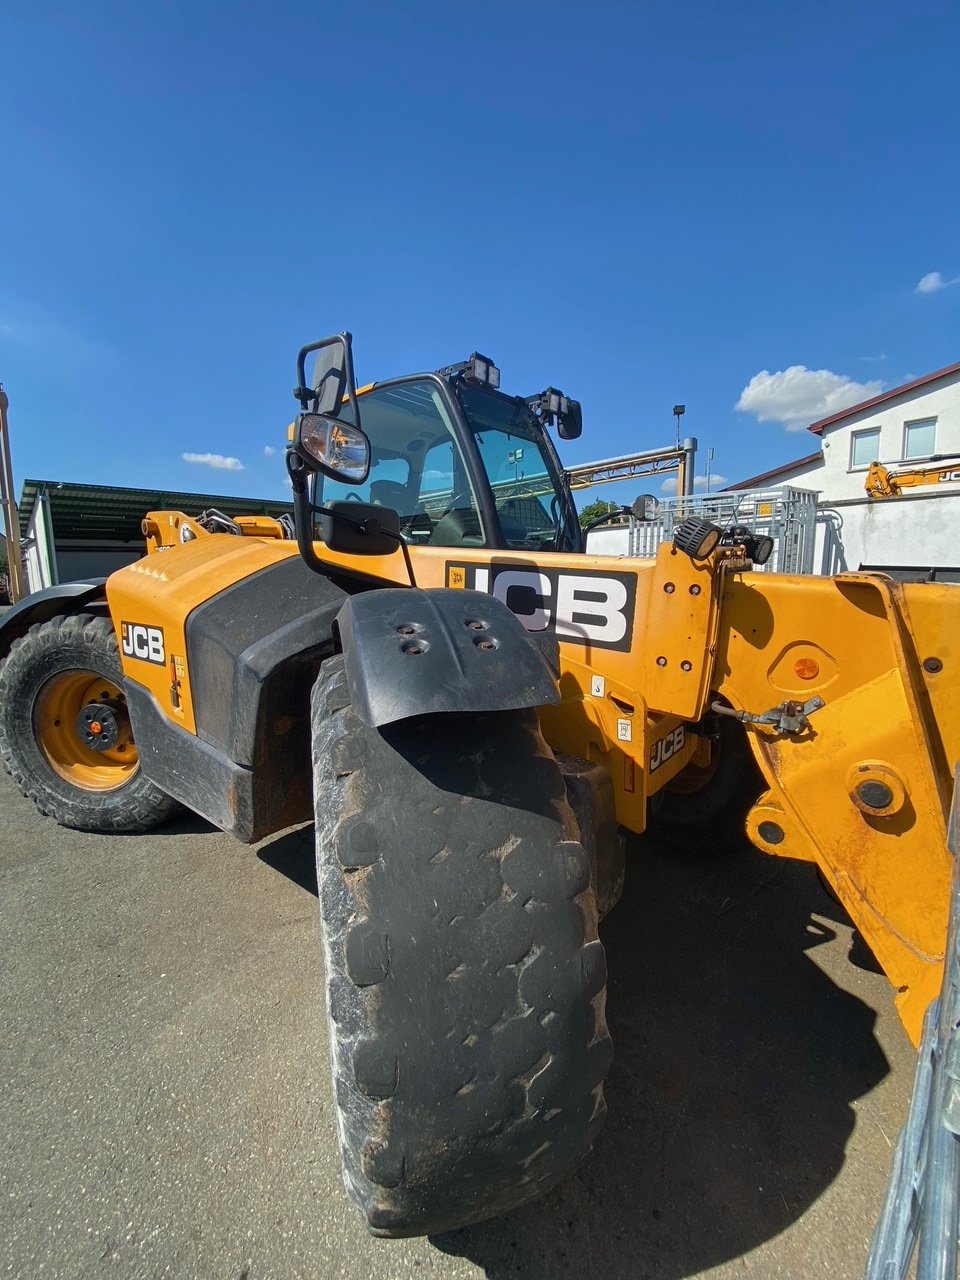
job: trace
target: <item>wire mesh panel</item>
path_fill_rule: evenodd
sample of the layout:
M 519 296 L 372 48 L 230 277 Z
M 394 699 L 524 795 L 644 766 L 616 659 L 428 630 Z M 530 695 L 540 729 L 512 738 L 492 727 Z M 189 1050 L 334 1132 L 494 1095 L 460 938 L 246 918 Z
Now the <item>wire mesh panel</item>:
M 722 528 L 741 525 L 758 534 L 770 536 L 775 544 L 773 554 L 760 571 L 797 574 L 813 571 L 816 518 L 816 492 L 784 486 L 778 489 L 744 490 L 666 499 L 661 501 L 658 519 L 642 523 L 631 518 L 627 554 L 639 557 L 653 556 L 661 542 L 671 540 L 675 526 L 683 519 L 692 515 L 708 520 Z

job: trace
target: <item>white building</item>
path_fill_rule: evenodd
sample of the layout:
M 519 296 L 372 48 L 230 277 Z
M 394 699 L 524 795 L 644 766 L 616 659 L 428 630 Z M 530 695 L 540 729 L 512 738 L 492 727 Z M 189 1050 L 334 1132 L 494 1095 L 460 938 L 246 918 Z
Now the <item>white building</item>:
M 809 430 L 820 439 L 820 451 L 729 487 L 735 490 L 790 486 L 818 491 L 818 529 L 816 572 L 831 573 L 876 567 L 902 577 L 924 577 L 960 581 L 960 480 L 919 487 L 888 499 L 870 499 L 863 486 L 870 463 L 878 460 L 893 471 L 925 467 L 939 458 L 951 458 L 960 466 L 960 366 L 959 362 L 898 387 L 811 424 Z

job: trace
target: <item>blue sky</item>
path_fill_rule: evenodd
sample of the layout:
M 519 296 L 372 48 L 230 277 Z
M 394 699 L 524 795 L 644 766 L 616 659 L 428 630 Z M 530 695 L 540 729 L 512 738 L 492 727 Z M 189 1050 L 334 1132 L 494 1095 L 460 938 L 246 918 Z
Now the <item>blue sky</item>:
M 0 16 L 0 377 L 8 390 L 16 476 L 283 497 L 282 440 L 293 411 L 294 354 L 303 342 L 349 327 L 361 382 L 439 366 L 481 349 L 499 362 L 506 391 L 529 394 L 552 382 L 584 402 L 585 434 L 561 451 L 569 464 L 671 443 L 673 403 L 686 402 L 685 430 L 716 451 L 714 470 L 732 481 L 811 452 L 817 442 L 801 428 L 821 413 L 960 359 L 960 179 L 956 74 L 960 11 L 955 3 L 764 3 L 499 3 L 480 6 L 426 3 L 132 4 L 9 0 Z M 183 454 L 239 460 L 243 470 L 185 461 Z M 604 489 L 604 496 L 628 499 L 641 485 Z

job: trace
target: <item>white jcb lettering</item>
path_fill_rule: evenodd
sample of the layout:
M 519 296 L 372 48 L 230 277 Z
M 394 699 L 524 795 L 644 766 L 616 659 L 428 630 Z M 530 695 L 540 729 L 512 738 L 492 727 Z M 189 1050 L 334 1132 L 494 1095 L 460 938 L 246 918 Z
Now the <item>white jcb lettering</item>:
M 558 638 L 575 637 L 602 644 L 615 644 L 624 638 L 628 625 L 623 609 L 627 602 L 627 591 L 624 583 L 616 579 L 568 575 L 561 575 L 558 582 L 556 608 L 556 630 Z
M 579 574 L 542 566 L 515 567 L 506 565 L 468 566 L 447 564 L 448 585 L 490 593 L 513 613 L 527 631 L 537 633 L 554 630 L 558 639 L 585 645 L 593 644 L 627 650 L 629 646 L 636 586 L 635 576 L 607 573 Z
M 493 594 L 515 614 L 527 631 L 543 631 L 549 626 L 550 616 L 547 606 L 552 594 L 551 584 L 547 575 L 534 571 L 517 570 L 502 572 L 495 579 Z
M 165 648 L 162 628 L 144 626 L 139 624 L 121 623 L 121 647 L 124 655 L 159 665 L 165 665 Z

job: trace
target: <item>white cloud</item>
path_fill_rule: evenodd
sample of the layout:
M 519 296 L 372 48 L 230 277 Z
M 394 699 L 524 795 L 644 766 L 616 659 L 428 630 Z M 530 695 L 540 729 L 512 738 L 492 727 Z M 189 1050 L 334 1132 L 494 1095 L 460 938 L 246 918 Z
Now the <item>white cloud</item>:
M 277 451 L 275 447 L 270 445 L 265 445 L 263 449 L 264 456 L 269 458 L 274 456 Z
M 879 394 L 884 389 L 884 382 L 877 380 L 861 383 L 845 375 L 838 374 L 826 369 L 810 370 L 801 364 L 774 373 L 764 370 L 754 375 L 743 390 L 735 407 L 738 411 L 755 415 L 760 422 L 781 422 L 787 431 L 800 431 L 815 421 Z
M 915 288 L 915 292 L 922 294 L 932 294 L 960 283 L 960 275 L 946 280 L 939 271 L 933 271 L 922 276 Z
M 677 477 L 673 475 L 666 478 L 661 487 L 661 491 L 665 494 L 677 494 Z M 711 474 L 711 492 L 714 492 L 728 483 L 727 477 L 717 474 Z M 705 492 L 707 483 L 706 477 L 699 475 L 694 477 L 694 486 L 695 492 Z
M 243 463 L 237 458 L 214 453 L 203 453 L 183 452 L 180 457 L 185 461 L 192 464 L 209 466 L 214 469 L 233 471 L 240 471 L 244 469 Z

